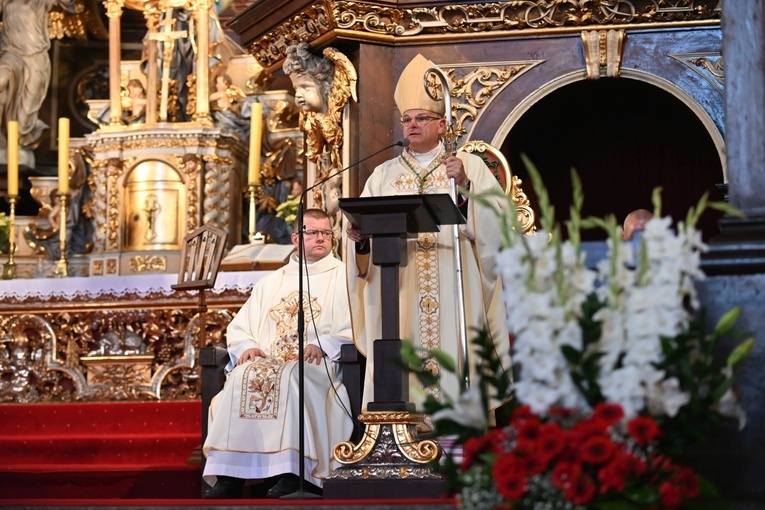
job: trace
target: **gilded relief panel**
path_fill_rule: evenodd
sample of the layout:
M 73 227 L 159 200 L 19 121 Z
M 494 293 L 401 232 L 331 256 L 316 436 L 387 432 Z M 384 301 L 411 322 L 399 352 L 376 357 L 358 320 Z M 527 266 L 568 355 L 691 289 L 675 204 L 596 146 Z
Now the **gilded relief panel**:
M 69 301 L 10 303 L 10 308 L 41 310 L 31 313 L 19 311 L 4 311 L 0 316 L 0 402 L 26 403 L 56 401 L 170 400 L 200 398 L 200 369 L 196 360 L 200 347 L 197 343 L 200 321 L 193 304 L 197 297 L 191 293 L 182 293 L 181 297 L 170 300 L 166 295 L 133 296 L 100 296 L 97 303 L 75 297 Z M 206 336 L 208 345 L 225 346 L 225 328 L 246 298 L 248 292 L 240 290 L 228 290 L 215 297 L 221 302 L 211 304 L 206 320 Z M 103 302 L 109 302 L 111 306 L 104 309 Z

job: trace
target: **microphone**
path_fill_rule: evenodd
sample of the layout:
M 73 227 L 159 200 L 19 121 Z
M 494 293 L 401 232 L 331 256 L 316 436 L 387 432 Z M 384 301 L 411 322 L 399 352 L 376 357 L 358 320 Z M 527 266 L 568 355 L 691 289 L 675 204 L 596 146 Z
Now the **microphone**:
M 303 198 L 308 192 L 325 183 L 331 179 L 343 173 L 377 155 L 389 149 L 397 146 L 406 147 L 410 144 L 410 140 L 408 138 L 404 138 L 375 152 L 342 169 L 335 172 L 325 178 L 318 181 L 304 191 L 301 197 L 300 203 L 303 203 Z
M 304 251 L 304 226 L 303 209 L 304 199 L 308 192 L 325 183 L 336 176 L 379 154 L 384 151 L 396 146 L 407 147 L 410 142 L 409 138 L 404 138 L 365 157 L 355 163 L 335 172 L 313 184 L 301 193 L 298 208 L 298 219 L 297 223 L 298 233 L 298 309 L 297 313 L 298 357 L 298 398 L 299 402 L 298 429 L 300 431 L 298 452 L 299 458 L 299 483 L 298 494 L 303 495 L 308 494 L 304 491 L 305 457 L 305 417 L 304 404 L 305 400 L 304 387 L 304 362 L 305 314 L 303 308 Z

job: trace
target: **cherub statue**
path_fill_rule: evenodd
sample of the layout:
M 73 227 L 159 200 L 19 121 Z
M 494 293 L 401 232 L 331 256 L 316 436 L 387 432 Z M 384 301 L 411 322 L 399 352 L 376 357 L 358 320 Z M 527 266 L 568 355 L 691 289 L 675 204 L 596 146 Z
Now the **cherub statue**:
M 234 85 L 229 75 L 223 73 L 216 76 L 214 83 L 214 90 L 209 97 L 211 114 L 215 123 L 220 127 L 230 129 L 238 134 L 242 140 L 249 140 L 251 109 L 251 102 L 256 99 L 247 97 L 243 90 Z
M 124 121 L 128 124 L 142 123 L 145 122 L 145 112 L 147 101 L 145 88 L 140 80 L 133 78 L 128 81 L 127 86 L 127 97 L 123 100 L 125 104 L 123 113 Z
M 300 126 L 306 137 L 306 157 L 317 165 L 316 181 L 322 180 L 342 168 L 341 151 L 343 141 L 342 117 L 344 108 L 351 96 L 356 101 L 357 72 L 346 56 L 333 48 L 323 49 L 323 57 L 312 54 L 306 42 L 287 47 L 283 70 L 290 78 L 295 89 L 295 101 L 301 111 L 300 118 Z M 328 180 L 324 185 L 314 191 L 316 206 L 325 210 L 333 220 L 333 228 L 339 232 L 339 204 L 338 200 L 341 195 L 341 177 L 337 176 Z

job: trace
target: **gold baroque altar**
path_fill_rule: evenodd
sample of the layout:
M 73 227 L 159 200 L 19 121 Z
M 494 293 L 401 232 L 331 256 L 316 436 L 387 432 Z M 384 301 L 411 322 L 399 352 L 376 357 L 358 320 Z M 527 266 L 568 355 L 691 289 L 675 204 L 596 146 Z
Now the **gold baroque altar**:
M 0 281 L 0 301 L 4 302 L 0 316 L 0 402 L 13 403 L 136 400 L 179 400 L 200 398 L 200 368 L 197 362 L 199 329 L 198 298 L 195 292 L 176 292 L 169 289 L 178 277 L 169 274 L 94 278 L 76 277 L 63 280 L 47 279 Z M 225 328 L 249 295 L 252 285 L 267 272 L 220 272 L 214 291 L 207 293 L 207 345 L 225 346 Z M 62 282 L 51 291 L 50 281 Z

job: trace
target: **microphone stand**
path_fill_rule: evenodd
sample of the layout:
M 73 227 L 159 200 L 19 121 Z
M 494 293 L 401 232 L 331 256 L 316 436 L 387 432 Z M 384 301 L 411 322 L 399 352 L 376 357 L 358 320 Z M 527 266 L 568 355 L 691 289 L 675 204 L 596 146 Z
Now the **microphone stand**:
M 299 411 L 298 416 L 299 420 L 298 427 L 300 432 L 299 443 L 299 486 L 296 492 L 282 496 L 280 499 L 300 499 L 319 498 L 320 496 L 304 490 L 305 458 L 305 415 L 304 404 L 305 400 L 304 391 L 304 354 L 305 318 L 303 292 L 304 244 L 304 201 L 308 192 L 320 186 L 336 176 L 379 154 L 384 151 L 397 146 L 405 147 L 409 145 L 409 139 L 404 138 L 365 157 L 355 163 L 335 172 L 305 189 L 301 194 L 299 202 L 297 223 L 298 229 L 298 261 L 299 267 L 298 276 L 299 280 L 298 291 L 297 333 L 298 337 L 298 367 Z

